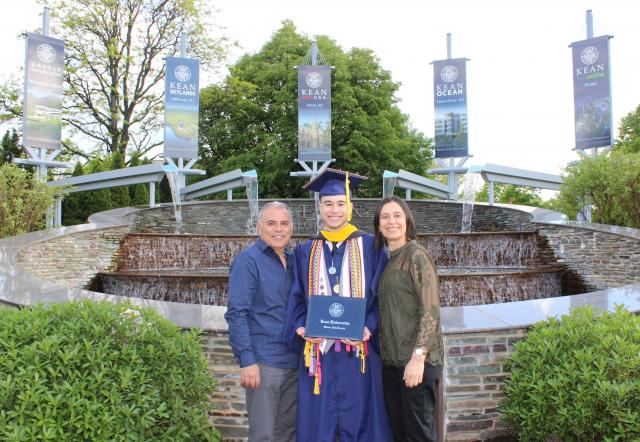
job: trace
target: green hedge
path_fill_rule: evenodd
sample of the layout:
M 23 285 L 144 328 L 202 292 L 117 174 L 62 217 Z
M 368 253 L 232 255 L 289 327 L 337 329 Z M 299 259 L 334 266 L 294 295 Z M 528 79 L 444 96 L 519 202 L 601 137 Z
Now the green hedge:
M 182 331 L 152 310 L 123 305 L 83 301 L 47 306 L 2 311 L 0 325 L 0 441 L 218 441 L 220 433 L 209 424 L 207 413 L 210 409 L 209 395 L 216 384 L 209 374 L 197 331 Z
M 521 441 L 544 441 L 549 437 L 559 437 L 563 442 L 608 441 L 640 441 L 640 318 L 618 306 L 615 312 L 596 313 L 591 306 L 574 309 L 560 320 L 551 318 L 534 326 L 525 339 L 518 343 L 506 366 L 512 371 L 505 388 L 507 397 L 501 405 L 504 422 L 515 427 Z

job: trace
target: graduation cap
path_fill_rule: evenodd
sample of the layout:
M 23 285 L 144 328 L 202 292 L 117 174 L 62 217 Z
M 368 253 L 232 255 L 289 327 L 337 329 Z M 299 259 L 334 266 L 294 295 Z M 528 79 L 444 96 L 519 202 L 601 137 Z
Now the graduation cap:
M 368 178 L 367 177 L 351 173 L 349 172 L 328 168 L 304 186 L 304 189 L 311 191 L 318 192 L 320 197 L 327 196 L 342 195 L 346 195 L 347 184 L 352 193 L 358 185 Z M 348 200 L 351 195 L 347 195 Z

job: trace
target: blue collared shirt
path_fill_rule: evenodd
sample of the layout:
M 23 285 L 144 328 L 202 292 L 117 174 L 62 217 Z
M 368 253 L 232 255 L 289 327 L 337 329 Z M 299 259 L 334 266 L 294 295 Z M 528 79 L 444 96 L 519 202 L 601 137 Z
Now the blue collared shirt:
M 228 325 L 229 339 L 233 352 L 241 367 L 261 363 L 278 368 L 297 368 L 298 354 L 290 350 L 282 337 L 288 297 L 292 279 L 289 269 L 291 265 L 291 253 L 286 250 L 287 268 L 286 270 L 276 252 L 262 240 L 258 239 L 253 245 L 239 253 L 232 262 L 230 269 L 228 295 L 228 307 L 225 317 Z

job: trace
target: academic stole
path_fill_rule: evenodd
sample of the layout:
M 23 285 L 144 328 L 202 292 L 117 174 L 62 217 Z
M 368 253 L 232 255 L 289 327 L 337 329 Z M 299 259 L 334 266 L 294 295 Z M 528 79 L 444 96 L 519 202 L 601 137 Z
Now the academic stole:
M 362 252 L 362 237 L 346 239 L 346 249 L 341 268 L 340 289 L 340 296 L 364 298 L 365 294 L 364 262 Z M 312 242 L 308 273 L 309 277 L 308 284 L 308 295 L 318 295 L 331 296 L 331 285 L 326 270 L 323 249 L 324 240 L 316 239 Z M 320 386 L 322 382 L 321 355 L 330 349 L 331 345 L 335 343 L 335 352 L 341 352 L 341 340 L 327 340 L 320 344 L 312 344 L 307 341 L 304 348 L 305 365 L 308 369 L 309 375 L 315 377 L 313 394 L 320 395 Z M 367 341 L 355 347 L 356 357 L 360 359 L 361 373 L 365 373 L 368 350 Z M 350 345 L 346 345 L 346 352 L 353 351 Z M 348 279 L 342 276 L 349 275 Z M 321 351 L 321 345 L 325 346 Z

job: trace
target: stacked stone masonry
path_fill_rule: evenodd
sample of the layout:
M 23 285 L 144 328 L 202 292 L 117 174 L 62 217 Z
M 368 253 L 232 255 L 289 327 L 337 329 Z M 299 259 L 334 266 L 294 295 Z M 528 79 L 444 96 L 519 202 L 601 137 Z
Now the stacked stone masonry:
M 558 262 L 566 265 L 582 279 L 587 286 L 587 291 L 591 291 L 620 286 L 640 281 L 640 241 L 632 238 L 614 234 L 581 229 L 569 226 L 541 225 L 537 229 L 541 237 L 546 239 L 548 245 L 553 249 Z
M 61 236 L 45 241 L 37 242 L 22 249 L 18 256 L 18 262 L 24 271 L 38 278 L 52 280 L 71 287 L 84 288 L 97 273 L 114 268 L 121 240 L 129 231 L 129 227 L 116 227 L 107 229 L 93 230 Z
M 513 345 L 526 335 L 526 329 L 516 329 L 514 330 L 444 335 L 445 355 L 444 380 L 446 401 L 445 420 L 447 441 L 467 441 L 484 440 L 510 434 L 501 422 L 499 408 L 499 404 L 504 396 L 504 383 L 508 373 L 504 366 L 505 360 L 513 350 Z
M 194 234 L 213 234 L 244 235 L 250 231 L 247 221 L 250 217 L 249 204 L 225 201 L 214 201 L 191 205 L 187 203 L 182 206 L 183 232 Z M 461 228 L 461 214 L 462 208 L 461 204 L 424 200 L 409 202 L 419 233 L 444 233 L 459 232 Z M 474 207 L 472 231 L 531 231 L 535 229 L 528 214 L 505 208 L 483 206 Z M 159 209 L 144 210 L 133 215 L 134 223 L 133 232 L 175 233 L 175 222 L 172 207 L 163 207 Z M 294 234 L 305 235 L 315 234 L 316 228 L 315 207 L 312 200 L 287 200 L 292 211 L 294 222 Z M 379 199 L 355 199 L 354 204 L 353 223 L 363 230 L 373 231 L 372 223 Z

